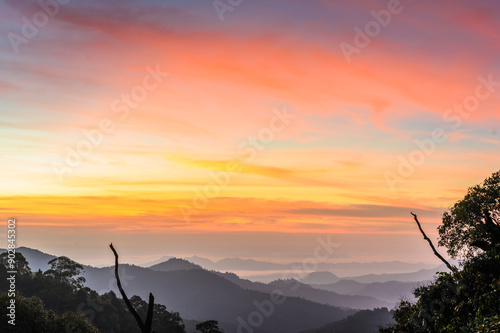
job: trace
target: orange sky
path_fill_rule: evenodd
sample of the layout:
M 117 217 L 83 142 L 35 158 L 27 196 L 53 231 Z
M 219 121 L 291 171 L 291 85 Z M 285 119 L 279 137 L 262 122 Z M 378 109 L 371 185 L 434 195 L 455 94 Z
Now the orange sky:
M 434 234 L 442 213 L 465 194 L 467 187 L 475 185 L 499 169 L 500 113 L 499 5 L 494 2 L 443 1 L 442 10 L 436 10 L 431 1 L 402 2 L 386 27 L 382 25 L 366 47 L 356 43 L 356 28 L 364 29 L 375 20 L 371 12 L 388 13 L 387 1 L 297 1 L 245 2 L 220 17 L 210 2 L 182 1 L 142 1 L 101 3 L 94 1 L 64 5 L 29 37 L 24 36 L 23 17 L 30 19 L 43 9 L 35 2 L 2 1 L 1 24 L 3 38 L 1 44 L 0 111 L 2 171 L 0 208 L 5 221 L 12 216 L 19 220 L 19 244 L 58 254 L 69 253 L 87 263 L 101 263 L 97 250 L 113 240 L 136 261 L 162 255 L 240 256 L 280 260 L 305 256 L 314 248 L 314 235 L 335 234 L 342 254 L 331 260 L 372 261 L 397 260 L 434 262 L 411 220 L 410 210 L 419 214 L 428 233 Z M 261 245 L 266 251 L 257 250 L 262 239 L 271 235 L 283 241 Z M 342 44 L 359 49 L 346 57 Z M 237 234 L 240 243 L 228 241 Z

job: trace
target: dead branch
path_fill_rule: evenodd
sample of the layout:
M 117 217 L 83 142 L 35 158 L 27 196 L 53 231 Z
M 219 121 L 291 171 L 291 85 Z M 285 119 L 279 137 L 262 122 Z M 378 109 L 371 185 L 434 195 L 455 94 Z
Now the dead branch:
M 430 246 L 434 253 L 452 272 L 456 272 L 456 268 L 453 266 L 445 259 L 439 254 L 432 243 L 432 242 L 426 235 L 421 226 L 419 221 L 418 220 L 417 215 L 411 212 L 417 224 L 419 229 L 423 236 L 425 240 L 427 240 Z
M 147 313 L 146 323 L 144 324 L 142 320 L 132 305 L 121 285 L 118 272 L 118 255 L 112 244 L 109 245 L 114 254 L 115 258 L 115 276 L 117 281 L 117 285 L 124 301 L 126 304 L 129 310 L 133 315 L 138 325 L 143 333 L 151 333 L 152 320 L 154 303 L 154 297 L 151 292 L 149 295 L 149 301 Z

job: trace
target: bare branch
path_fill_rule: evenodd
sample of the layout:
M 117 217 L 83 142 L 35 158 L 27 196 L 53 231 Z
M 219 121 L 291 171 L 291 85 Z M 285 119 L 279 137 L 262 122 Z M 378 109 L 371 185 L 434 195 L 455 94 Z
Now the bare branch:
M 450 265 L 448 261 L 443 258 L 437 251 L 432 243 L 432 242 L 426 235 L 421 226 L 419 221 L 418 220 L 417 215 L 411 212 L 417 224 L 419 229 L 423 236 L 425 240 L 427 240 L 431 248 L 436 256 L 453 272 L 456 272 L 456 268 L 454 266 Z
M 142 332 L 145 332 L 150 333 L 146 331 L 145 330 L 145 326 L 140 317 L 132 305 L 124 291 L 121 285 L 121 284 L 118 273 L 118 255 L 112 244 L 110 244 L 110 247 L 114 254 L 115 258 L 115 276 L 117 281 L 117 285 L 124 301 L 126 304 L 129 310 L 133 315 L 134 316 L 136 321 Z M 150 302 L 151 300 L 152 294 L 150 294 Z M 148 309 L 148 315 L 149 313 L 149 307 Z

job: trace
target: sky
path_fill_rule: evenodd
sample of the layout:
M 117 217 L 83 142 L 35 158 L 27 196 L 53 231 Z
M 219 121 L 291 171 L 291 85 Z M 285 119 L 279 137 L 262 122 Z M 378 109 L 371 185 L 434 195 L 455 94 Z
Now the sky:
M 323 260 L 334 262 L 408 261 L 440 264 L 419 234 L 410 212 L 418 214 L 424 228 L 435 241 L 441 216 L 472 187 L 499 170 L 500 118 L 500 6 L 495 0 L 467 1 L 396 0 L 384 1 L 296 0 L 136 1 L 0 0 L 0 190 L 0 210 L 4 225 L 0 241 L 7 244 L 7 219 L 16 218 L 17 245 L 35 248 L 55 255 L 66 255 L 85 264 L 112 264 L 112 254 L 107 245 L 112 241 L 126 262 L 142 263 L 165 255 L 182 256 L 198 255 L 209 258 L 240 257 L 282 262 L 311 258 L 317 245 L 327 238 L 337 247 Z

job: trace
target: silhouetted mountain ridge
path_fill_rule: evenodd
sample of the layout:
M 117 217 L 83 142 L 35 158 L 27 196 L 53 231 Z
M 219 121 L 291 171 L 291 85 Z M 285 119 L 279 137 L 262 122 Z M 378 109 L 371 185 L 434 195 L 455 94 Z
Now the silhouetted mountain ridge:
M 269 293 L 243 289 L 239 286 L 213 272 L 198 269 L 167 271 L 158 271 L 131 265 L 121 265 L 122 283 L 128 294 L 146 297 L 149 292 L 153 293 L 157 302 L 166 306 L 168 310 L 178 311 L 183 318 L 201 320 L 214 319 L 219 321 L 230 333 L 236 330 L 238 317 L 245 318 L 257 309 L 255 303 L 262 304 L 270 299 Z M 289 297 L 283 304 L 276 306 L 276 310 L 273 315 L 266 319 L 260 328 L 256 328 L 254 332 L 274 332 L 271 327 L 280 327 L 281 331 L 296 332 L 307 326 L 311 328 L 317 326 L 317 323 L 326 323 L 333 320 L 343 318 L 353 313 L 353 311 L 316 303 L 295 297 Z M 113 291 L 118 292 L 114 284 L 113 267 L 99 268 L 85 267 L 86 271 L 84 275 L 88 286 L 99 291 L 110 287 Z
M 335 263 L 321 262 L 317 263 L 317 270 L 335 272 L 335 274 L 342 277 L 347 276 L 362 275 L 367 272 L 371 272 L 375 274 L 388 273 L 402 273 L 413 272 L 421 269 L 434 267 L 432 265 L 421 263 L 410 263 L 398 261 L 391 261 L 387 262 L 376 262 L 362 263 L 358 262 L 340 263 Z M 303 267 L 303 262 L 293 262 L 282 264 L 265 261 L 261 261 L 252 259 L 244 259 L 235 257 L 231 258 L 225 258 L 217 261 L 213 261 L 209 259 L 197 256 L 183 258 L 208 270 L 225 271 L 262 271 L 285 270 L 290 270 L 294 267 Z M 148 267 L 146 265 L 141 266 Z
M 48 262 L 53 259 L 58 257 L 57 256 L 48 254 L 38 250 L 27 247 L 19 247 L 15 251 L 22 253 L 24 257 L 28 260 L 30 267 L 32 271 L 38 271 L 39 269 L 44 271 L 51 267 L 48 264 Z M 5 249 L 0 249 L 0 253 L 8 250 Z
M 202 267 L 198 265 L 192 263 L 186 260 L 177 258 L 171 258 L 166 261 L 151 266 L 148 268 L 157 271 L 168 271 L 183 270 L 198 269 L 202 269 Z
M 311 284 L 311 286 L 317 289 L 327 290 L 348 295 L 357 295 L 368 296 L 396 304 L 402 297 L 413 300 L 413 296 L 412 291 L 417 287 L 430 281 L 410 282 L 391 281 L 385 282 L 362 283 L 351 280 L 341 280 L 335 283 L 323 285 L 324 284 Z
M 340 279 L 339 277 L 332 273 L 327 271 L 321 271 L 319 272 L 314 272 L 310 273 L 303 278 L 302 277 L 301 282 L 308 284 L 326 284 L 338 282 Z
M 202 269 L 182 269 L 187 267 L 191 268 L 197 266 L 180 259 L 171 259 L 156 266 L 168 271 L 156 271 L 152 269 L 126 264 L 120 264 L 119 272 L 123 286 L 129 296 L 137 295 L 145 299 L 151 291 L 155 297 L 155 302 L 166 306 L 167 310 L 179 312 L 185 320 L 194 319 L 201 321 L 211 319 L 219 321 L 221 327 L 228 332 L 235 332 L 242 321 L 248 322 L 249 315 L 260 313 L 264 319 L 261 326 L 253 328 L 254 333 L 296 332 L 306 329 L 310 329 L 327 323 L 333 320 L 340 320 L 355 312 L 354 310 L 341 308 L 317 303 L 296 297 L 286 297 L 282 304 L 272 304 L 272 315 L 264 315 L 260 309 L 265 305 L 268 310 L 273 298 L 269 293 L 252 290 L 244 289 L 218 274 Z M 113 266 L 98 268 L 84 265 L 84 275 L 87 286 L 101 293 L 111 290 L 118 294 Z M 19 251 L 30 261 L 50 260 L 56 257 L 20 247 Z
M 433 276 L 438 269 L 422 270 L 412 273 L 376 275 L 372 274 L 353 278 L 349 281 L 343 280 L 331 272 L 313 272 L 299 281 L 295 279 L 279 279 L 267 284 L 243 279 L 232 273 L 222 273 L 205 270 L 199 265 L 183 259 L 169 257 L 164 261 L 147 268 L 120 263 L 120 274 L 123 286 L 129 295 L 138 295 L 145 299 L 150 291 L 154 294 L 157 302 L 166 306 L 169 311 L 178 311 L 183 318 L 200 320 L 215 319 L 229 332 L 234 332 L 238 326 L 238 319 L 245 320 L 251 314 L 257 311 L 256 304 L 263 304 L 270 300 L 270 293 L 276 291 L 288 297 L 284 303 L 276 306 L 272 316 L 266 317 L 261 327 L 256 328 L 254 332 L 296 332 L 320 326 L 345 317 L 355 312 L 346 308 L 369 309 L 381 307 L 390 307 L 394 305 L 395 294 L 409 289 L 409 284 L 397 281 L 369 283 L 358 281 L 389 278 L 396 276 L 409 279 L 415 276 Z M 99 268 L 84 265 L 87 286 L 101 293 L 111 290 L 118 293 L 114 276 L 114 267 L 110 266 Z M 56 257 L 37 250 L 26 248 L 18 248 L 19 252 L 23 253 L 34 270 L 48 268 L 47 262 Z M 226 266 L 240 264 L 239 268 L 255 267 L 261 263 L 254 260 L 241 260 L 237 258 L 222 259 Z M 337 281 L 329 284 L 314 284 L 310 282 Z M 205 260 L 198 257 L 198 261 Z
M 239 278 L 236 274 L 230 273 L 216 273 L 229 280 L 242 288 L 264 292 L 271 292 L 274 290 L 278 290 L 288 297 L 298 297 L 322 304 L 358 309 L 371 309 L 379 307 L 388 307 L 392 308 L 395 304 L 391 302 L 384 301 L 373 297 L 361 295 L 345 295 L 335 292 L 313 288 L 309 285 L 300 282 L 294 279 L 281 280 L 277 280 L 267 284 L 247 280 Z

